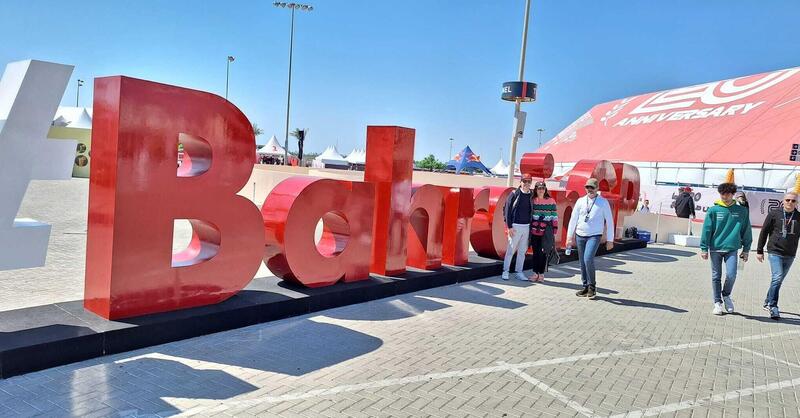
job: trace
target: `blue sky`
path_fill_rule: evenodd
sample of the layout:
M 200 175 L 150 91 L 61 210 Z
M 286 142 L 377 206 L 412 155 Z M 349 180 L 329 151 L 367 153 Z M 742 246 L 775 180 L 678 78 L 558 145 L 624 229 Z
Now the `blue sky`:
M 416 158 L 432 153 L 443 160 L 449 149 L 449 138 L 455 138 L 454 151 L 468 144 L 490 165 L 507 152 L 513 125 L 513 105 L 499 100 L 501 83 L 517 78 L 524 0 L 398 1 L 313 1 L 314 11 L 296 16 L 291 127 L 311 128 L 305 150 L 318 151 L 335 142 L 343 154 L 364 144 L 367 124 L 389 124 L 416 128 Z M 522 107 L 529 113 L 526 137 L 518 149 L 524 153 L 537 148 L 537 128 L 544 128 L 547 140 L 595 104 L 625 96 L 800 65 L 800 43 L 796 30 L 800 1 L 605 1 L 533 0 L 525 79 L 539 83 L 539 101 Z M 91 107 L 91 78 L 110 75 L 124 75 L 224 94 L 226 56 L 232 54 L 230 100 L 267 133 L 257 140 L 262 144 L 274 133 L 282 140 L 284 130 L 288 52 L 289 11 L 274 8 L 271 1 L 86 1 L 4 0 L 0 20 L 0 64 L 31 58 L 76 65 L 62 104 L 75 105 L 75 78 L 88 80 L 81 92 L 81 105 Z

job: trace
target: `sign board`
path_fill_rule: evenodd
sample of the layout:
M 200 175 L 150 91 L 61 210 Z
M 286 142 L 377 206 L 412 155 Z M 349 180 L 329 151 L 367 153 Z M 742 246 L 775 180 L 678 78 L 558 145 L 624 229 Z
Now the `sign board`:
M 537 84 L 535 83 L 518 81 L 508 82 L 503 83 L 503 88 L 501 98 L 507 101 L 513 101 L 532 102 L 536 100 L 537 88 Z

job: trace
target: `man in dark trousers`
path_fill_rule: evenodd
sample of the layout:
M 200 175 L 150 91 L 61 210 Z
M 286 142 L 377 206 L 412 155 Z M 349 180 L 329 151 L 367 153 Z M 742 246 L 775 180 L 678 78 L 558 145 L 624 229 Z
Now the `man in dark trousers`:
M 680 193 L 675 202 L 675 207 L 676 215 L 681 218 L 696 218 L 695 211 L 695 203 L 693 198 L 691 194 L 692 189 L 687 186 L 679 189 Z
M 778 306 L 778 302 L 780 287 L 790 268 L 795 257 L 800 237 L 800 230 L 798 230 L 798 220 L 800 220 L 800 213 L 797 209 L 797 192 L 788 192 L 784 195 L 782 208 L 778 208 L 770 211 L 765 220 L 759 236 L 757 248 L 757 260 L 762 263 L 764 259 L 764 247 L 766 243 L 772 275 L 771 283 L 763 307 L 769 312 L 772 319 L 780 319 L 780 312 Z

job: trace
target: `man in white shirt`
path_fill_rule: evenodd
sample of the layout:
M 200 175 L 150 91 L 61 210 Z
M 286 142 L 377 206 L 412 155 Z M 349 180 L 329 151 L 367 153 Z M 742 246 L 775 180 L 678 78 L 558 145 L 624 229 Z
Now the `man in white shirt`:
M 577 292 L 576 296 L 594 299 L 596 295 L 596 287 L 594 258 L 604 231 L 606 235 L 606 248 L 609 252 L 613 248 L 614 232 L 613 216 L 609 202 L 598 194 L 599 181 L 591 177 L 585 184 L 586 195 L 578 199 L 573 209 L 568 228 L 566 245 L 569 249 L 573 246 L 573 237 L 577 243 L 577 251 L 581 266 L 581 276 L 583 289 Z

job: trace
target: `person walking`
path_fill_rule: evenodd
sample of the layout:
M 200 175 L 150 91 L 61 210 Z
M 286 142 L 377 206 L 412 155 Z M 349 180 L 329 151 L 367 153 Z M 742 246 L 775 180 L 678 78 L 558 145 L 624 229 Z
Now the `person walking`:
M 734 198 L 737 204 L 744 207 L 749 209 L 749 203 L 744 192 L 740 191 L 735 193 Z
M 546 182 L 536 182 L 533 192 L 533 212 L 531 226 L 531 245 L 533 256 L 533 273 L 529 280 L 539 282 L 544 281 L 544 274 L 548 269 L 549 260 L 556 254 L 556 248 L 555 239 L 558 229 L 558 221 L 556 201 L 550 195 L 546 186 Z
M 598 194 L 599 184 L 598 180 L 590 177 L 585 184 L 586 195 L 576 201 L 569 224 L 567 235 L 567 247 L 571 249 L 573 242 L 573 236 L 577 244 L 577 249 L 581 267 L 581 276 L 583 288 L 576 293 L 577 296 L 594 299 L 596 295 L 596 276 L 594 260 L 604 229 L 606 234 L 606 248 L 609 252 L 613 248 L 614 230 L 613 217 L 609 202 Z
M 526 254 L 529 242 L 530 228 L 532 216 L 532 199 L 531 188 L 532 178 L 528 173 L 522 176 L 520 186 L 510 194 L 506 201 L 504 209 L 505 222 L 507 227 L 508 239 L 508 243 L 503 265 L 502 280 L 508 280 L 511 272 L 510 268 L 512 256 L 516 254 L 515 270 L 516 276 L 519 280 L 528 280 L 522 273 Z
M 734 201 L 733 197 L 737 187 L 734 183 L 725 183 L 719 184 L 718 189 L 721 198 L 707 211 L 703 225 L 700 243 L 701 255 L 703 260 L 711 259 L 712 282 L 712 294 L 714 302 L 713 315 L 720 315 L 734 312 L 734 304 L 731 296 L 737 275 L 737 253 L 739 249 L 743 250 L 740 257 L 744 263 L 748 260 L 748 255 L 752 242 L 752 233 L 748 210 Z M 723 265 L 727 276 L 723 287 L 721 279 Z
M 780 311 L 778 307 L 779 292 L 782 284 L 795 258 L 800 237 L 797 224 L 800 219 L 800 213 L 797 209 L 797 202 L 798 194 L 794 192 L 788 192 L 784 195 L 782 208 L 778 208 L 769 212 L 765 220 L 759 236 L 756 252 L 756 257 L 759 262 L 764 262 L 764 246 L 767 245 L 772 279 L 764 303 L 763 308 L 770 313 L 771 319 L 780 319 Z
M 687 219 L 692 218 L 692 219 L 696 218 L 695 209 L 695 203 L 693 198 L 691 194 L 692 189 L 687 186 L 679 189 L 680 193 L 676 200 L 675 204 L 675 208 L 676 216 Z

